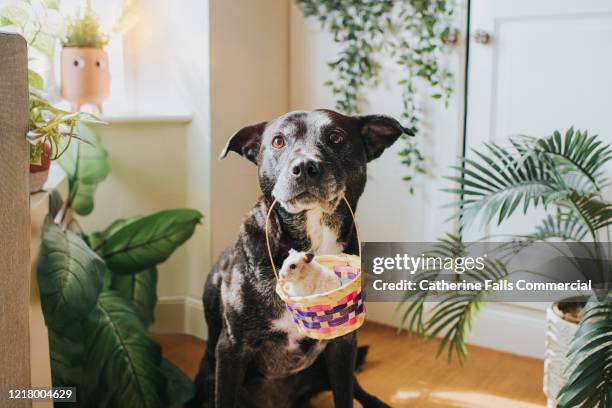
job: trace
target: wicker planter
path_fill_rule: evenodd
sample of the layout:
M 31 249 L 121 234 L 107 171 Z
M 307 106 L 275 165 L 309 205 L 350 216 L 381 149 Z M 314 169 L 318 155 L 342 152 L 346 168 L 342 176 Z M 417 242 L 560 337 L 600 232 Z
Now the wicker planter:
M 99 113 L 102 113 L 102 103 L 108 97 L 110 90 L 110 77 L 108 65 L 108 55 L 102 48 L 84 48 L 68 47 L 62 49 L 61 56 L 61 93 L 62 97 L 71 103 L 71 110 L 75 112 L 80 110 L 82 105 L 91 104 L 95 106 Z
M 565 317 L 563 313 L 559 308 L 559 302 L 555 302 L 546 311 L 547 322 L 546 345 L 546 351 L 544 365 L 544 373 L 543 390 L 547 397 L 547 407 L 550 408 L 556 407 L 556 398 L 560 390 L 566 382 L 568 378 L 566 367 L 568 362 L 567 354 L 572 340 L 578 328 L 578 320 Z

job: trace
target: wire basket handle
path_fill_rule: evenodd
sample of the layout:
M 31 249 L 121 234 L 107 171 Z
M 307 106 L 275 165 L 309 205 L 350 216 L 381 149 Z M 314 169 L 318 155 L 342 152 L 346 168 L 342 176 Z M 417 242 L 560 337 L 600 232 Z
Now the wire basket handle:
M 268 228 L 270 216 L 272 211 L 274 207 L 277 203 L 277 200 L 275 199 L 268 210 L 266 218 L 265 227 L 265 232 L 266 242 L 268 253 L 271 263 L 272 268 L 277 281 L 279 281 L 279 276 L 273 258 L 269 240 Z M 349 210 L 355 228 L 356 236 L 358 243 L 358 255 L 361 260 L 361 242 L 357 225 L 354 213 L 352 208 L 344 195 L 342 198 L 346 204 Z

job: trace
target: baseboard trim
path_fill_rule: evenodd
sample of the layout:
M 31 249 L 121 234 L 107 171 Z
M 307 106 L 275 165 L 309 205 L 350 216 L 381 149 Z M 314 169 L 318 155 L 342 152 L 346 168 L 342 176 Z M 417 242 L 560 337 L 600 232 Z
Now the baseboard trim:
M 499 303 L 490 302 L 483 306 L 483 310 L 475 317 L 473 327 L 468 339 L 468 344 L 475 345 L 522 356 L 543 359 L 545 354 L 545 343 L 546 321 L 545 310 L 523 306 L 519 304 Z M 396 303 L 381 303 L 371 302 L 367 305 L 368 320 L 391 326 L 398 327 L 401 316 L 401 311 L 396 311 Z
M 545 311 L 513 304 L 501 303 L 488 303 L 480 314 L 475 318 L 473 329 L 469 336 L 468 343 L 517 355 L 543 359 L 545 351 L 545 338 L 546 324 Z M 157 333 L 180 333 L 189 334 L 205 340 L 207 336 L 207 329 L 203 316 L 203 306 L 201 300 L 187 296 L 169 296 L 159 298 L 156 310 L 156 321 L 150 331 Z M 397 327 L 400 314 L 395 312 L 396 304 L 392 303 L 381 303 L 369 302 L 368 307 L 368 320 L 391 326 Z
M 159 298 L 157 304 L 155 312 L 156 322 L 151 326 L 151 331 L 155 333 L 178 333 L 189 334 L 204 340 L 207 338 L 207 328 L 205 324 L 203 312 L 203 306 L 201 300 L 188 296 L 168 296 Z

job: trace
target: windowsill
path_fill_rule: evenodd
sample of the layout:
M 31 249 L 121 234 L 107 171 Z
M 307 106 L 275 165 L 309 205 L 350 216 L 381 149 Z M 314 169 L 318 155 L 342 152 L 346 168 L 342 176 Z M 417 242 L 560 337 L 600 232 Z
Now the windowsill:
M 102 115 L 101 118 L 104 122 L 111 124 L 127 124 L 150 123 L 166 123 L 187 124 L 191 122 L 193 118 L 193 113 L 170 113 L 140 112 L 135 112 L 131 113 L 127 113 L 113 113 L 106 115 Z
M 143 124 L 156 123 L 161 124 L 165 123 L 170 124 L 189 124 L 193 119 L 193 114 L 189 109 L 178 104 L 166 106 L 158 106 L 154 105 L 140 108 L 134 108 L 120 103 L 116 101 L 110 101 L 104 104 L 104 113 L 101 115 L 94 114 L 99 117 L 103 121 L 110 124 Z M 70 106 L 65 100 L 55 104 L 61 109 L 69 110 Z M 84 105 L 83 111 L 92 113 L 92 106 Z

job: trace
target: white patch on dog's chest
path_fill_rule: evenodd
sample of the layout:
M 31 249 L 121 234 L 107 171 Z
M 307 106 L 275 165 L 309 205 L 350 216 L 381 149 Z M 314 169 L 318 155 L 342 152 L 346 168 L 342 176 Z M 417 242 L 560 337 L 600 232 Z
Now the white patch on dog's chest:
M 298 329 L 289 311 L 285 311 L 281 318 L 273 321 L 271 326 L 272 330 L 281 332 L 287 334 L 287 344 L 285 348 L 279 351 L 278 347 L 271 350 L 269 357 L 264 359 L 265 373 L 271 378 L 282 378 L 303 370 L 313 364 L 316 359 L 325 348 L 327 341 L 323 340 L 316 341 L 310 350 L 305 352 L 300 349 L 300 343 L 305 337 Z
M 287 347 L 292 350 L 293 350 L 299 347 L 299 341 L 305 337 L 299 330 L 296 324 L 293 319 L 292 315 L 287 309 L 282 316 L 278 319 L 272 322 L 272 328 L 273 330 L 282 332 L 287 334 L 288 343 Z
M 338 237 L 337 232 L 332 230 L 329 226 L 325 225 L 323 221 L 323 211 L 319 209 L 308 210 L 306 214 L 306 230 L 311 242 L 311 246 L 310 250 L 317 254 L 337 254 L 342 252 L 342 246 L 337 241 Z

